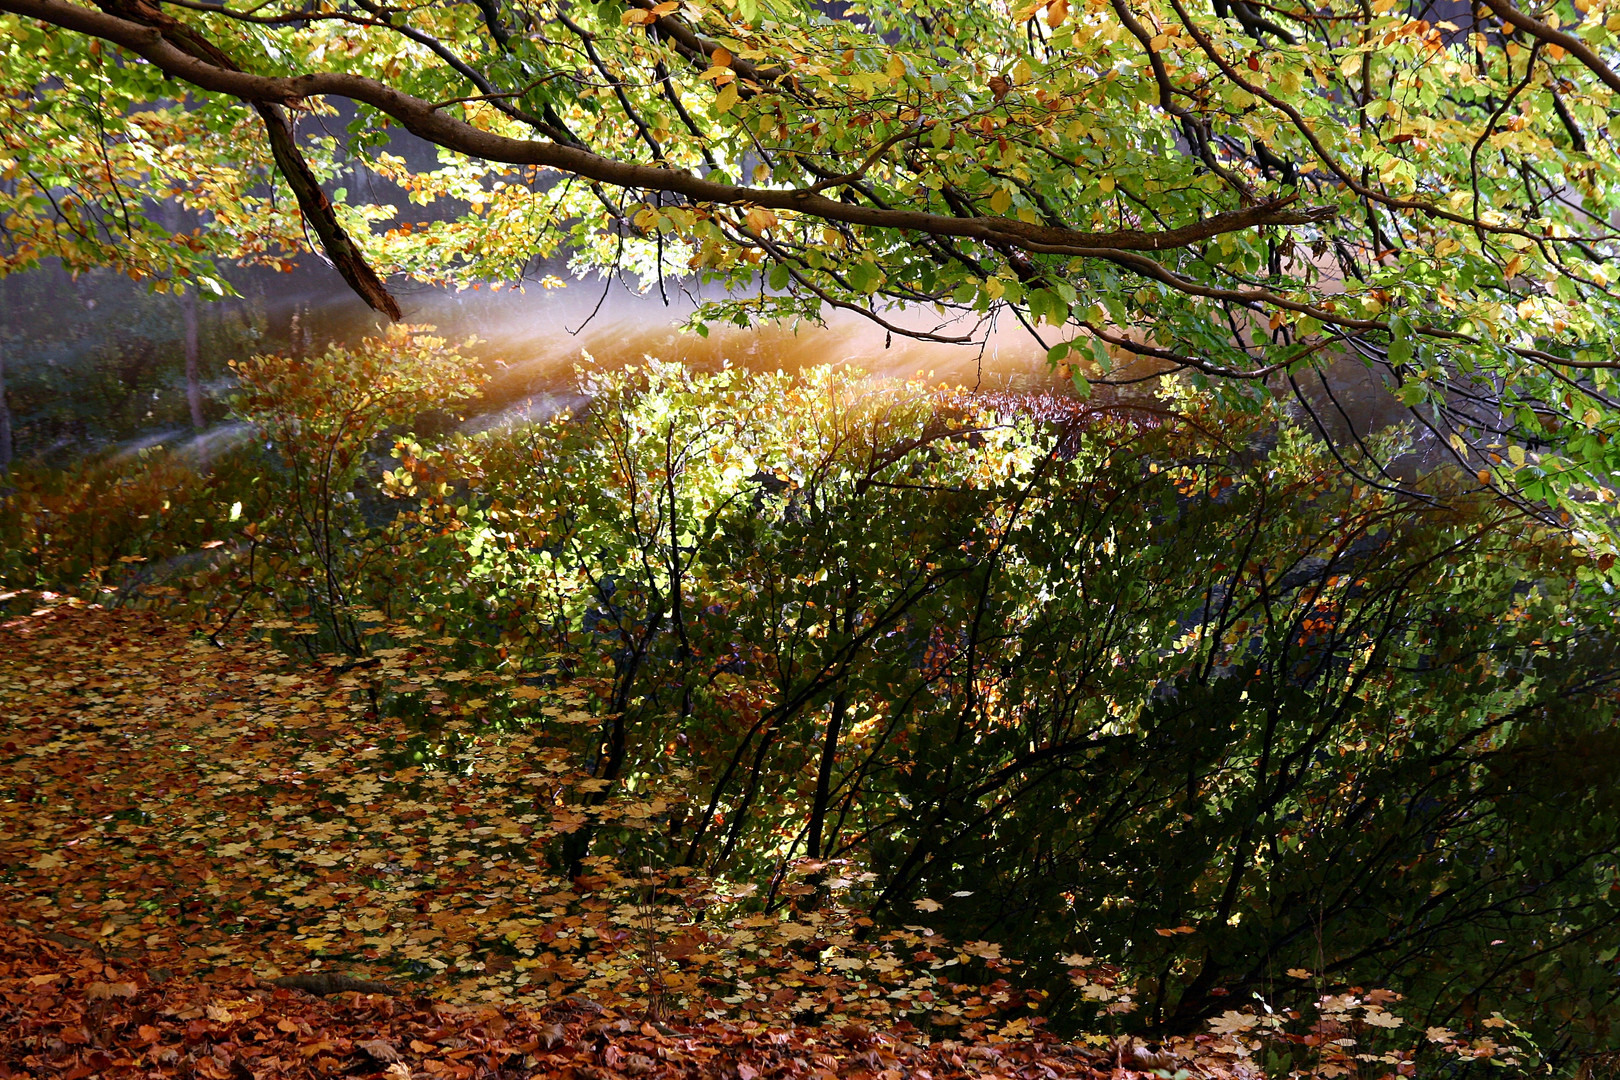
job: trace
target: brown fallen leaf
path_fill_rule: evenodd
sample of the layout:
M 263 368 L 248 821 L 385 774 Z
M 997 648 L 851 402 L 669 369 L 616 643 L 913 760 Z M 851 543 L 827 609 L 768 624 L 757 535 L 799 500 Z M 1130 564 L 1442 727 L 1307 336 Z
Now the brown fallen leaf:
M 108 983 L 96 981 L 87 985 L 85 991 L 86 998 L 90 1000 L 103 1000 L 116 997 L 121 998 L 130 998 L 135 996 L 137 991 L 135 984 L 131 982 Z
M 385 1040 L 379 1038 L 356 1042 L 356 1046 L 378 1062 L 388 1064 L 400 1061 L 402 1057 L 399 1051 L 391 1044 Z

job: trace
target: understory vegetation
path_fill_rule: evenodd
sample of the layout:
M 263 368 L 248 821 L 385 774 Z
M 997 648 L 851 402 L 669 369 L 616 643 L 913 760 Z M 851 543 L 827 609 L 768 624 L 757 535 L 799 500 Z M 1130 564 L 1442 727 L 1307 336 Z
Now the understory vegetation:
M 398 730 L 399 764 L 467 790 L 550 772 L 525 858 L 559 882 L 617 897 L 628 939 L 647 938 L 613 992 L 721 1014 L 857 1015 L 852 999 L 779 992 L 712 969 L 741 921 L 782 939 L 749 965 L 847 973 L 874 963 L 867 1010 L 940 1031 L 966 1022 L 937 974 L 950 964 L 1004 996 L 969 1019 L 1082 1033 L 1245 1038 L 1269 1070 L 1376 1076 L 1417 1068 L 1600 1069 L 1620 1045 L 1620 731 L 1614 723 L 1620 656 L 1611 555 L 1443 469 L 1394 489 L 1364 479 L 1278 406 L 1222 407 L 1170 385 L 1152 404 L 972 393 L 824 368 L 796 374 L 694 373 L 674 363 L 578 373 L 588 404 L 574 415 L 462 434 L 447 415 L 418 425 L 420 403 L 472 400 L 481 377 L 459 349 L 417 326 L 314 357 L 261 356 L 236 364 L 238 415 L 261 435 L 196 469 L 163 449 L 60 471 L 17 469 L 0 520 L 0 580 L 20 612 L 41 601 L 154 606 L 192 618 L 199 644 L 240 649 L 245 635 L 277 643 L 360 728 Z M 531 927 L 484 928 L 518 959 L 535 956 Z M 649 913 L 678 892 L 689 920 L 677 936 Z M 473 778 L 479 741 L 505 746 L 497 772 Z M 1398 458 L 1398 430 L 1368 452 Z M 598 979 L 582 968 L 547 994 Z

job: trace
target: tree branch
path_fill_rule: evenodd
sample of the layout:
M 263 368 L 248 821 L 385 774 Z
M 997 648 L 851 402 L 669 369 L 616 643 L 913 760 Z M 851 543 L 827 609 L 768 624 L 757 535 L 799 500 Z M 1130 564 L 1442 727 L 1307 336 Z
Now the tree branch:
M 1295 195 L 1213 215 L 1188 225 L 1161 231 L 1124 230 L 1093 232 L 1031 224 L 1007 217 L 958 217 L 842 202 L 802 189 L 764 189 L 720 183 L 681 170 L 619 161 L 580 148 L 546 141 L 518 139 L 482 130 L 434 109 L 433 104 L 372 79 L 342 72 L 323 72 L 291 77 L 258 76 L 230 69 L 192 54 L 157 28 L 63 0 L 0 0 L 0 10 L 44 21 L 61 28 L 106 40 L 143 58 L 168 75 L 206 90 L 257 102 L 288 105 L 316 96 L 339 96 L 374 107 L 422 139 L 473 158 L 506 164 L 548 167 L 618 187 L 676 193 L 698 202 L 759 206 L 859 225 L 973 239 L 1062 254 L 1101 255 L 1105 250 L 1169 251 L 1223 234 L 1264 226 L 1300 225 L 1328 220 L 1336 211 L 1330 208 L 1292 210 Z
M 314 229 L 327 258 L 352 289 L 370 306 L 396 322 L 403 316 L 397 302 L 338 221 L 333 206 L 297 145 L 281 103 L 252 95 L 236 95 L 251 103 L 262 119 L 275 163 L 291 188 L 304 218 Z M 242 75 L 232 59 L 200 34 L 143 0 L 101 0 L 102 12 L 79 9 L 85 16 L 115 21 L 146 35 L 156 35 L 170 52 L 212 70 Z

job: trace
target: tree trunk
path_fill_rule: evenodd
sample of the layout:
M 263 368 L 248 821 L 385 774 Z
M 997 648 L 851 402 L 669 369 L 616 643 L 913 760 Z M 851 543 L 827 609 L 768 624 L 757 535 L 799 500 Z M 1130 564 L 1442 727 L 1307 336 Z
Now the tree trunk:
M 193 284 L 182 294 L 181 299 L 184 328 L 184 348 L 187 397 L 192 427 L 196 431 L 201 431 L 205 425 L 203 410 L 203 392 L 200 380 L 199 325 L 196 288 Z

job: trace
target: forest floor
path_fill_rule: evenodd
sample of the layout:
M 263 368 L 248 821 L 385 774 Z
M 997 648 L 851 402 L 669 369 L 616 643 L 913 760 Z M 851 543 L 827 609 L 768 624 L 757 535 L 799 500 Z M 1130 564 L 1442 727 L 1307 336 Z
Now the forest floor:
M 153 614 L 51 603 L 0 622 L 0 1031 L 0 1076 L 193 1076 L 247 1080 L 303 1075 L 646 1077 L 1024 1078 L 1255 1075 L 1243 1046 L 1208 1034 L 1151 1049 L 1102 1037 L 1061 1043 L 1010 1010 L 1021 1002 L 1004 980 L 982 986 L 950 981 L 982 960 L 992 974 L 1009 970 L 986 942 L 955 954 L 917 927 L 865 944 L 814 912 L 792 922 L 754 915 L 721 934 L 678 901 L 714 902 L 715 894 L 672 889 L 655 904 L 607 864 L 567 881 L 550 870 L 538 847 L 581 820 L 553 791 L 572 767 L 539 734 L 463 735 L 449 758 L 417 764 L 422 740 L 399 719 L 375 715 L 352 672 L 290 663 L 269 647 L 239 638 L 217 645 L 188 625 Z

